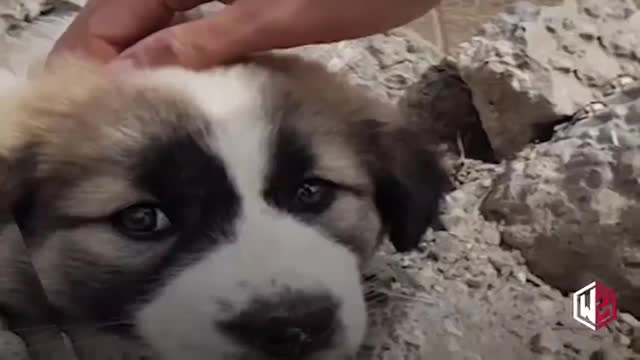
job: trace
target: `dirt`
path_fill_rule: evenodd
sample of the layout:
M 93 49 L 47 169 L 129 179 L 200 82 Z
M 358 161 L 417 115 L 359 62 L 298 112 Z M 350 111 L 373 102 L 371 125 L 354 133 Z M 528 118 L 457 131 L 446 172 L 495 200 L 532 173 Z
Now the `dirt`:
M 443 221 L 447 227 L 447 231 L 430 231 L 425 238 L 422 251 L 411 255 L 382 253 L 370 272 L 378 275 L 370 279 L 370 297 L 373 326 L 361 359 L 577 359 L 640 359 L 640 355 L 629 346 L 640 338 L 640 322 L 628 314 L 622 313 L 604 329 L 593 331 L 572 319 L 572 298 L 551 287 L 529 271 L 520 252 L 502 247 L 497 224 L 485 221 L 478 209 L 492 182 L 502 169 L 502 165 L 494 165 L 472 160 L 459 160 L 455 175 L 460 187 L 448 196 L 448 205 L 444 212 Z M 584 284 L 575 284 L 579 288 Z

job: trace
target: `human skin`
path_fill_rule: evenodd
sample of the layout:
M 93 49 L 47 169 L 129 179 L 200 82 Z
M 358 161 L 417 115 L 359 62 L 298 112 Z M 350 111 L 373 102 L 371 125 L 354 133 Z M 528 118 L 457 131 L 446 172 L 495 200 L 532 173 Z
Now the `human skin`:
M 407 23 L 423 15 L 438 4 L 440 0 L 250 0 L 222 1 L 227 5 L 221 11 L 202 18 L 181 22 L 177 20 L 181 13 L 211 1 L 191 0 L 89 0 L 84 8 L 56 43 L 50 55 L 50 60 L 61 54 L 70 53 L 86 57 L 119 69 L 165 65 L 181 65 L 196 70 L 235 60 L 250 53 L 351 39 L 382 32 Z

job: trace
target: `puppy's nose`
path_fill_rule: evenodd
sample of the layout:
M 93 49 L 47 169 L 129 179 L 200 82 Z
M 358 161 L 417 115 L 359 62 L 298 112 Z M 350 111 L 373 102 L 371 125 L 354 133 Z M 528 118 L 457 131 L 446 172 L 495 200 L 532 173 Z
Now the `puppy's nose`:
M 288 295 L 279 298 L 276 302 L 265 300 L 256 301 L 252 306 L 231 320 L 220 325 L 222 329 L 237 340 L 246 344 L 263 353 L 278 359 L 304 359 L 305 357 L 329 347 L 337 329 L 337 315 L 338 307 L 337 302 L 329 295 Z

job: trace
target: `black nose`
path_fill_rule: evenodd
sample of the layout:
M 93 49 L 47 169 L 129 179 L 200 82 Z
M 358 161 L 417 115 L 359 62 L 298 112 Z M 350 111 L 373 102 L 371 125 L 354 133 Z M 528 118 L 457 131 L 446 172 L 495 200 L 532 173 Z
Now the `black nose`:
M 279 297 L 277 301 L 263 299 L 257 300 L 247 309 L 234 318 L 219 325 L 221 329 L 237 340 L 267 355 L 280 359 L 301 359 L 329 347 L 336 331 L 338 304 L 331 296 L 324 295 L 288 294 Z

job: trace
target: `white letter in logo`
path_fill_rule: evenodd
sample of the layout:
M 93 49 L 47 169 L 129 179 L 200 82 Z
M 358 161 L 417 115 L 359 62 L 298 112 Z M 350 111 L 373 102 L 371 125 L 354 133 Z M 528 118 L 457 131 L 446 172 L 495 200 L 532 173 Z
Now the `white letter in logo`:
M 573 294 L 573 316 L 575 320 L 595 331 L 596 329 L 596 282 L 593 282 Z

